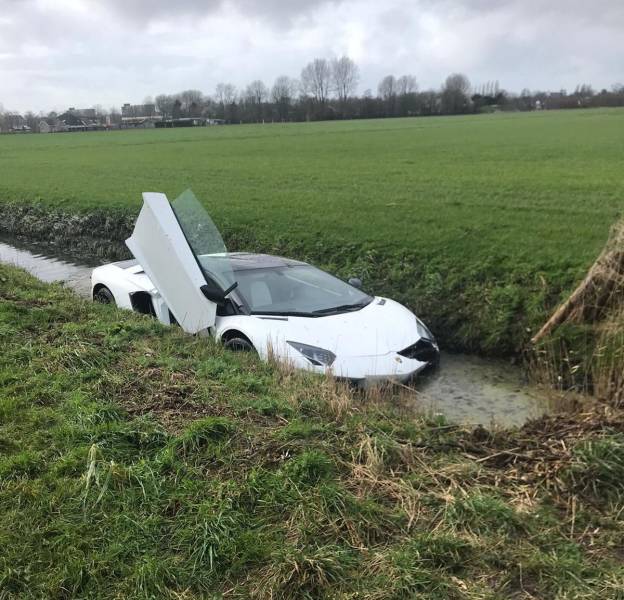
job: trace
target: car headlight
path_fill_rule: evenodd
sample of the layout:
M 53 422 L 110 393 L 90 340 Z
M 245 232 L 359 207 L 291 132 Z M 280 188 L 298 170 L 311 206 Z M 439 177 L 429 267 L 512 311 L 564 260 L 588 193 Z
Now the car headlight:
M 420 337 L 427 339 L 435 343 L 435 338 L 425 324 L 417 317 L 416 318 L 417 332 Z
M 293 341 L 287 341 L 288 344 L 307 358 L 310 363 L 316 366 L 331 366 L 336 358 L 335 354 L 328 350 Z

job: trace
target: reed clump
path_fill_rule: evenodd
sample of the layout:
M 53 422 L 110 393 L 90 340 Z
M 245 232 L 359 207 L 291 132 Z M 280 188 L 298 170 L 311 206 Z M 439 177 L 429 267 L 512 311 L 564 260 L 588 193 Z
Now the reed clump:
M 574 388 L 579 391 L 588 392 L 619 407 L 624 403 L 624 219 L 613 226 L 609 239 L 602 252 L 578 287 L 556 310 L 532 339 L 534 346 L 530 360 L 532 377 L 564 389 Z

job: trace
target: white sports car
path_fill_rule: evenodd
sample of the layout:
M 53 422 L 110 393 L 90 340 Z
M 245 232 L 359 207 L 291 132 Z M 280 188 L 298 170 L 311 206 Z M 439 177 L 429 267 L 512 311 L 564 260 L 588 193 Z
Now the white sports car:
M 171 204 L 163 193 L 143 193 L 144 203 L 136 222 L 133 235 L 125 242 L 136 259 L 96 267 L 92 274 L 92 295 L 94 300 L 152 315 L 165 324 L 177 324 L 191 334 L 209 333 L 230 349 L 254 351 L 265 360 L 270 356 L 299 368 L 324 373 L 330 371 L 336 376 L 366 383 L 375 380 L 406 381 L 439 359 L 438 345 L 427 327 L 409 310 L 393 300 L 368 295 L 361 290 L 359 280 L 352 279 L 347 283 L 306 263 L 264 254 L 228 253 L 221 237 L 209 216 L 191 192 L 187 191 Z

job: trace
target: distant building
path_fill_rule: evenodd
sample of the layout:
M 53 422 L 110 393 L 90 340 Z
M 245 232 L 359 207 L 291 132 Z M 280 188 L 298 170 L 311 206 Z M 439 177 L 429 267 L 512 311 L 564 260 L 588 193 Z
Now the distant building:
M 122 120 L 120 127 L 126 129 L 149 129 L 154 128 L 159 121 L 160 120 L 156 118 L 140 117 L 135 117 Z
M 208 124 L 208 120 L 203 118 L 181 117 L 182 118 L 168 119 L 163 119 L 155 123 L 156 128 L 189 127 L 204 126 Z
M 155 104 L 132 105 L 127 103 L 122 106 L 121 115 L 122 115 L 121 126 L 125 128 L 153 128 L 156 122 L 161 121 L 161 115 L 157 112 Z
M 26 119 L 22 115 L 16 114 L 6 114 L 4 118 L 6 132 L 11 133 L 31 133 L 31 128 L 27 124 Z
M 157 113 L 155 104 L 151 104 L 133 105 L 127 103 L 122 106 L 122 119 L 133 118 L 148 118 L 157 116 Z
M 76 109 L 72 107 L 67 110 L 67 112 L 79 118 L 85 119 L 89 121 L 97 121 L 97 112 L 95 108 L 81 109 Z
M 58 118 L 54 117 L 50 117 L 48 118 L 44 118 L 40 120 L 38 128 L 40 133 L 54 133 L 58 132 L 65 131 L 65 126 Z
M 18 114 L 9 113 L 5 117 L 6 126 L 9 130 L 15 128 L 20 128 L 26 125 L 26 121 L 24 117 Z
M 92 131 L 105 129 L 106 127 L 98 122 L 99 121 L 87 117 L 79 116 L 77 111 L 74 109 L 69 109 L 68 111 L 58 116 L 57 119 L 60 124 L 58 131 Z

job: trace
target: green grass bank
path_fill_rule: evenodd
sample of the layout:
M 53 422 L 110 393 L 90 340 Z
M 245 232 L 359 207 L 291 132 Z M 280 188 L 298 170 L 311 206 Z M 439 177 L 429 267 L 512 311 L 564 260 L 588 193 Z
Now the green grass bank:
M 189 337 L 141 316 L 81 300 L 57 285 L 44 285 L 17 269 L 0 265 L 0 598 L 340 598 L 344 599 L 619 598 L 624 588 L 622 560 L 624 488 L 624 414 L 598 406 L 573 415 L 544 417 L 515 431 L 472 430 L 419 416 L 397 398 L 354 397 L 330 381 L 290 374 L 250 358 L 226 353 L 207 340 Z
M 624 109 L 593 110 L 346 122 L 254 125 L 190 129 L 0 137 L 0 228 L 11 233 L 48 237 L 67 245 L 83 244 L 103 256 L 117 256 L 141 202 L 141 191 L 164 191 L 172 198 L 188 187 L 205 203 L 232 249 L 266 250 L 311 260 L 343 275 L 361 274 L 373 292 L 395 296 L 428 319 L 447 347 L 493 354 L 516 354 L 552 309 L 583 275 L 607 239 L 610 226 L 622 214 L 624 139 Z M 25 215 L 17 207 L 37 205 Z

